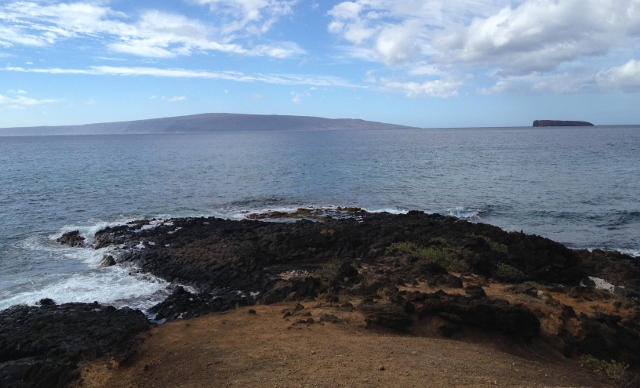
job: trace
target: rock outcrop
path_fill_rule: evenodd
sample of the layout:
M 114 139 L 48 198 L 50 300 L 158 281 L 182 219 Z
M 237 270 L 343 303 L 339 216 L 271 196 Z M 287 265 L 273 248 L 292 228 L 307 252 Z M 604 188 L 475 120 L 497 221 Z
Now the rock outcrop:
M 83 247 L 85 244 L 85 237 L 81 236 L 78 230 L 67 232 L 57 239 L 56 241 L 61 244 L 66 245 L 73 247 Z
M 494 226 L 469 222 L 452 217 L 414 211 L 399 215 L 366 213 L 358 209 L 346 209 L 344 214 L 303 209 L 295 214 L 261 214 L 240 222 L 212 217 L 141 221 L 104 229 L 95 234 L 94 247 L 109 247 L 114 262 L 136 265 L 143 271 L 192 287 L 195 293 L 179 286 L 167 299 L 150 310 L 157 320 L 183 319 L 247 305 L 310 300 L 360 311 L 368 327 L 379 326 L 411 333 L 424 331 L 419 327 L 431 327 L 441 337 L 464 338 L 465 333 L 481 331 L 488 336 L 507 336 L 522 344 L 545 340 L 567 357 L 587 353 L 599 358 L 616 359 L 640 369 L 640 336 L 638 292 L 640 288 L 639 259 L 617 253 L 576 251 L 543 237 L 515 232 L 506 232 Z M 616 293 L 596 289 L 589 276 L 615 281 Z M 288 222 L 262 222 L 270 218 L 286 218 Z M 309 325 L 310 318 L 300 318 Z
M 73 303 L 57 305 L 50 299 L 42 299 L 39 306 L 15 306 L 0 312 L 0 387 L 65 387 L 78 376 L 77 366 L 79 361 L 96 359 L 105 355 L 110 355 L 115 363 L 125 362 L 133 353 L 137 344 L 136 336 L 149 328 L 149 321 L 140 311 L 127 308 L 119 309 L 113 307 L 96 304 Z

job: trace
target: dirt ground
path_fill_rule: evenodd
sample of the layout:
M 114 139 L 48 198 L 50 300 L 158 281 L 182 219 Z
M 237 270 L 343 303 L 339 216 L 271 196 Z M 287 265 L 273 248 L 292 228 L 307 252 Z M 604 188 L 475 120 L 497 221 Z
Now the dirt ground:
M 473 339 L 473 332 L 463 340 L 433 338 L 428 336 L 429 328 L 417 322 L 414 333 L 400 334 L 377 328 L 367 328 L 361 313 L 307 301 L 302 309 L 295 311 L 296 303 L 248 307 L 189 320 L 179 320 L 158 326 L 143 335 L 144 341 L 128 365 L 117 365 L 108 359 L 82 364 L 78 387 L 308 387 L 482 387 L 487 386 L 510 387 L 594 387 L 615 386 L 612 381 L 579 365 L 575 360 L 565 359 L 542 343 L 524 345 L 510 342 L 509 338 Z M 314 323 L 297 323 L 311 318 Z M 330 314 L 321 322 L 321 313 Z M 288 310 L 294 315 L 284 317 Z

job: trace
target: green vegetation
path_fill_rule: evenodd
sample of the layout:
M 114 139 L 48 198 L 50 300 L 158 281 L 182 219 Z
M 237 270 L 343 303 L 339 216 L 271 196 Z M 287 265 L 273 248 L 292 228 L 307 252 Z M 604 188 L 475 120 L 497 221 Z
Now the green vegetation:
M 325 262 L 319 269 L 314 272 L 313 276 L 320 279 L 321 282 L 325 285 L 329 285 L 333 282 L 341 283 L 345 277 L 352 277 L 358 275 L 358 265 L 350 260 L 346 259 L 344 260 L 333 260 Z
M 337 260 L 333 260 L 324 263 L 319 270 L 317 270 L 313 275 L 319 277 L 321 281 L 324 285 L 328 285 L 329 282 L 336 277 L 339 271 L 343 261 Z
M 518 269 L 508 264 L 503 263 L 499 263 L 495 272 L 494 277 L 499 280 L 508 282 L 513 283 L 519 283 L 525 281 L 525 275 Z
M 471 234 L 470 237 L 478 237 L 483 239 L 489 246 L 493 251 L 503 253 L 508 256 L 508 247 L 504 244 L 493 241 L 493 240 L 486 236 Z
M 452 246 L 443 238 L 435 238 L 429 242 L 434 245 L 425 248 L 410 242 L 400 242 L 391 244 L 385 251 L 386 255 L 397 253 L 414 255 L 418 258 L 418 262 L 425 263 L 436 263 L 441 265 L 450 271 L 457 272 L 464 272 L 470 270 L 469 265 L 462 260 L 466 252 L 463 248 Z
M 600 360 L 590 355 L 585 355 L 583 354 L 580 359 L 580 365 L 588 368 L 594 371 L 599 372 L 601 371 L 606 373 L 609 378 L 619 381 L 625 376 L 626 372 L 629 367 L 629 365 L 623 362 L 619 362 L 612 360 L 609 362 L 605 360 Z

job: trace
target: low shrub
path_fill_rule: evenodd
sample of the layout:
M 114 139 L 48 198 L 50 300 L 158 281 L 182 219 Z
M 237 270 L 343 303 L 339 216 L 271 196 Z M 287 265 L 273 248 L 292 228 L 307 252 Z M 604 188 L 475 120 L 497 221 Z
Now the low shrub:
M 618 381 L 622 380 L 626 373 L 629 365 L 623 362 L 618 362 L 614 360 L 608 361 L 604 360 L 600 360 L 590 355 L 585 355 L 583 354 L 580 359 L 580 365 L 588 368 L 594 371 L 599 372 L 604 372 L 610 378 L 614 380 Z
M 511 283 L 522 283 L 525 279 L 525 275 L 518 269 L 508 264 L 504 263 L 499 263 L 495 271 L 494 276 L 498 280 Z

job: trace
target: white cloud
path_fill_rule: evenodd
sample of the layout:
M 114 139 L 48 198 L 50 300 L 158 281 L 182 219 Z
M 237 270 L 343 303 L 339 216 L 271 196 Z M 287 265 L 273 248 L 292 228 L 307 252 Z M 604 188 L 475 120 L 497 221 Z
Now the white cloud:
M 405 93 L 407 97 L 419 97 L 424 96 L 444 98 L 454 97 L 458 96 L 458 88 L 463 85 L 463 82 L 450 80 L 435 80 L 423 82 L 401 82 L 392 80 L 388 80 L 383 78 L 381 82 L 385 89 L 399 91 Z
M 241 82 L 262 82 L 271 84 L 292 85 L 329 86 L 356 88 L 361 88 L 361 86 L 351 83 L 338 77 L 328 76 L 301 75 L 293 74 L 260 74 L 248 75 L 241 72 L 233 71 L 225 71 L 217 72 L 182 69 L 167 69 L 148 67 L 129 67 L 95 66 L 85 69 L 43 68 L 32 68 L 12 67 L 8 67 L 0 68 L 1 71 L 29 73 L 60 74 L 104 75 L 121 76 L 149 76 L 173 78 L 197 78 L 219 80 L 225 80 Z
M 360 14 L 363 10 L 364 6 L 358 2 L 343 2 L 333 7 L 327 14 L 335 18 L 328 26 L 329 31 L 336 34 L 342 35 L 344 39 L 356 44 L 360 44 L 374 35 L 378 29 L 377 27 L 371 27 L 365 18 L 361 18 Z
M 265 97 L 264 95 L 260 94 L 254 94 L 249 97 L 251 99 L 264 99 Z
M 449 80 L 451 74 L 458 74 L 459 79 L 465 80 L 464 73 L 493 78 L 494 86 L 477 90 L 482 93 L 494 93 L 510 91 L 527 92 L 571 93 L 612 89 L 637 90 L 636 62 L 629 62 L 625 66 L 598 73 L 598 68 L 610 69 L 612 53 L 633 57 L 640 44 L 640 0 L 611 1 L 593 0 L 461 0 L 457 1 L 435 0 L 351 0 L 336 4 L 327 14 L 331 19 L 327 30 L 349 45 L 339 47 L 348 58 L 380 62 L 394 71 L 381 85 L 388 89 L 404 91 L 410 96 L 424 95 L 448 97 L 464 83 Z M 376 81 L 369 73 L 368 79 Z
M 123 58 L 108 57 L 100 56 L 102 57 L 98 57 L 98 59 L 106 61 L 127 61 Z
M 261 34 L 267 32 L 278 19 L 292 13 L 292 8 L 299 0 L 192 0 L 192 2 L 202 5 L 209 5 L 212 12 L 226 16 L 222 28 L 223 33 L 230 34 L 243 30 L 250 34 Z
M 44 99 L 40 100 L 27 97 L 23 95 L 19 95 L 16 97 L 11 97 L 0 95 L 0 110 L 3 110 L 4 108 L 15 109 L 23 109 L 29 106 L 31 106 L 49 103 L 54 103 L 58 101 L 55 99 Z
M 640 34 L 640 1 L 562 0 L 526 0 L 515 8 L 509 7 L 502 8 L 498 13 L 486 18 L 476 18 L 467 26 L 442 31 L 435 35 L 434 45 L 439 51 L 438 60 L 444 62 L 457 62 L 498 68 L 509 74 L 525 74 L 535 72 L 544 72 L 554 70 L 562 63 L 574 61 L 585 56 L 602 56 L 615 47 L 621 47 L 630 44 L 628 40 Z
M 491 87 L 478 89 L 479 94 L 487 94 L 508 92 L 521 93 L 541 93 L 566 94 L 620 91 L 632 93 L 640 91 L 640 61 L 631 60 L 623 65 L 600 71 L 596 74 L 586 71 L 561 72 L 554 74 L 537 73 L 525 75 L 507 76 L 501 77 L 499 81 Z
M 125 14 L 104 6 L 105 1 L 65 3 L 53 1 L 43 3 L 14 1 L 0 6 L 0 46 L 10 47 L 14 45 L 41 46 L 53 45 L 62 40 L 88 38 L 104 41 L 108 49 L 115 52 L 147 57 L 163 58 L 190 55 L 196 52 L 214 51 L 245 55 L 284 58 L 304 53 L 295 43 L 285 41 L 266 44 L 248 43 L 247 47 L 237 41 L 241 31 L 250 36 L 256 28 L 264 32 L 280 17 L 289 13 L 294 2 L 269 0 L 247 1 L 240 0 L 210 1 L 202 0 L 197 3 L 222 6 L 221 12 L 227 15 L 227 9 L 239 7 L 246 12 L 236 15 L 231 13 L 230 18 L 239 17 L 221 26 L 216 25 L 219 15 L 213 15 L 214 22 L 206 23 L 177 14 L 151 10 L 144 11 L 138 16 Z
M 392 65 L 413 62 L 421 58 L 423 54 L 423 50 L 426 50 L 424 42 L 420 35 L 423 27 L 418 21 L 410 20 L 400 25 L 383 28 L 376 39 L 375 45 L 375 49 L 382 61 L 388 65 Z
M 297 104 L 301 103 L 303 95 L 299 93 L 295 92 L 292 92 L 290 93 L 292 97 L 292 102 Z
M 157 96 L 155 95 L 153 95 L 148 98 L 152 100 L 154 99 L 157 99 Z
M 96 104 L 96 101 L 92 98 L 91 98 L 85 103 L 88 105 L 92 105 Z
M 171 102 L 182 101 L 186 100 L 186 97 L 184 96 L 175 96 L 167 100 Z
M 328 12 L 332 19 L 328 26 L 328 30 L 360 48 L 366 47 L 374 51 L 378 60 L 388 65 L 395 65 L 407 63 L 432 52 L 430 40 L 434 29 L 445 29 L 470 19 L 472 15 L 485 15 L 498 8 L 496 4 L 474 0 L 449 1 L 443 0 L 356 0 L 339 3 Z M 492 3 L 502 4 L 508 1 L 497 0 Z
M 509 92 L 523 94 L 540 94 L 544 93 L 559 94 L 572 94 L 584 92 L 597 92 L 598 90 L 595 80 L 595 75 L 584 72 L 561 72 L 561 73 L 549 75 L 540 73 L 518 76 L 507 76 L 503 77 L 491 87 L 477 89 L 478 94 L 489 94 Z
M 616 1 L 586 0 L 523 0 L 519 1 L 497 0 L 483 2 L 472 0 L 449 1 L 435 0 L 357 0 L 339 3 L 327 13 L 333 18 L 328 27 L 329 31 L 358 46 L 368 47 L 376 52 L 378 60 L 388 65 L 406 64 L 427 58 L 444 63 L 461 63 L 499 68 L 510 73 L 523 73 L 553 70 L 561 63 L 574 60 L 582 56 L 603 55 L 612 48 L 625 46 L 640 35 L 640 0 Z
M 627 92 L 636 92 L 640 91 L 640 61 L 635 60 L 631 60 L 621 66 L 612 68 L 606 71 L 599 72 L 597 76 L 597 81 L 600 86 L 601 87 L 606 90 L 617 89 Z

